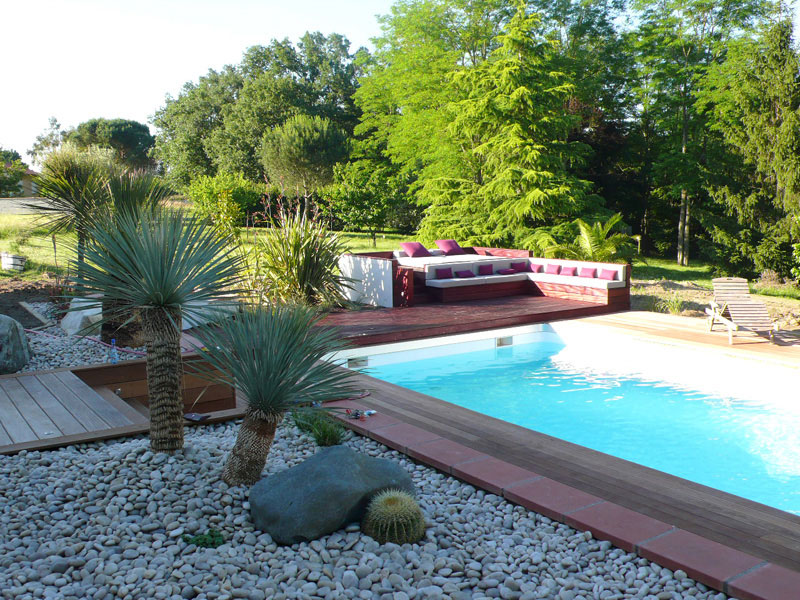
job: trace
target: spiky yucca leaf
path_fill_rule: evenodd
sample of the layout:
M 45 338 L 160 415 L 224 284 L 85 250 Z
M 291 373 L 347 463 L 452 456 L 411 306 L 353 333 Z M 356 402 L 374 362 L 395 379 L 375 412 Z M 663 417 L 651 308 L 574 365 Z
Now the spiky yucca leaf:
M 322 360 L 327 354 L 341 349 L 345 346 L 333 330 L 315 326 L 320 317 L 312 309 L 295 305 L 249 305 L 233 318 L 225 320 L 216 327 L 204 327 L 196 335 L 206 348 L 201 354 L 210 367 L 204 374 L 216 381 L 237 387 L 245 396 L 250 409 L 258 418 L 274 421 L 279 419 L 288 411 L 307 410 L 310 404 L 350 395 L 356 390 L 352 372 Z
M 90 241 L 86 250 L 86 263 L 73 265 L 77 273 L 73 284 L 85 294 L 97 294 L 115 306 L 115 313 L 103 318 L 118 318 L 121 313 L 129 313 L 133 310 L 161 309 L 166 314 L 201 320 L 209 312 L 208 303 L 221 308 L 225 304 L 236 304 L 233 295 L 240 280 L 241 260 L 209 224 L 178 211 L 156 210 L 139 214 L 124 212 L 114 217 L 113 228 L 96 224 L 90 231 Z

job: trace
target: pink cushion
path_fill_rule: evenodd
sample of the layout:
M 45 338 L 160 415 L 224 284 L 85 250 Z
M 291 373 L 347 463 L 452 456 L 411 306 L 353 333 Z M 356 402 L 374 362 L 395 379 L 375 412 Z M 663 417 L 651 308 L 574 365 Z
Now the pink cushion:
M 587 267 L 581 267 L 579 274 L 580 277 L 595 278 L 597 277 L 597 273 L 596 269 Z
M 542 272 L 543 268 L 541 264 L 531 263 L 529 263 L 529 267 L 530 271 L 534 273 L 538 273 Z
M 602 269 L 599 274 L 599 278 L 605 280 L 617 280 L 617 271 L 612 269 Z
M 522 262 L 510 262 L 510 268 L 515 270 L 517 272 L 530 272 L 530 266 L 529 262 L 526 261 Z
M 548 264 L 545 269 L 545 273 L 550 274 L 559 274 L 560 269 L 560 265 L 550 264 Z
M 507 275 L 512 274 L 516 274 L 517 272 L 516 270 L 508 268 L 509 269 L 499 269 L 496 274 Z
M 478 265 L 478 274 L 482 276 L 491 275 L 494 273 L 493 266 L 490 264 L 480 264 L 482 265 Z
M 561 268 L 560 274 L 566 276 L 574 276 L 576 275 L 577 267 L 573 266 L 565 266 Z
M 422 257 L 427 257 L 431 256 L 430 252 L 425 247 L 422 243 L 418 242 L 404 242 L 399 245 L 408 256 L 413 258 Z
M 435 243 L 437 247 L 443 251 L 445 255 L 462 255 L 466 253 L 458 244 L 455 240 L 450 239 L 446 240 L 436 240 Z
M 436 275 L 436 279 L 448 279 L 453 278 L 452 268 L 449 267 L 445 268 L 437 268 L 435 271 Z
M 461 278 L 466 278 L 475 277 L 475 275 L 473 271 L 469 270 L 461 270 L 455 272 L 456 277 Z

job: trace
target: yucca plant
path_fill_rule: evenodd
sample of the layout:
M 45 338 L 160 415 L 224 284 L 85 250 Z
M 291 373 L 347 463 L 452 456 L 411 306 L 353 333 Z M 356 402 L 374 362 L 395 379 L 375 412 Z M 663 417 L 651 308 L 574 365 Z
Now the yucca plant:
M 339 238 L 304 208 L 294 211 L 281 208 L 277 220 L 278 226 L 268 229 L 257 241 L 251 260 L 252 277 L 256 280 L 252 287 L 259 291 L 259 299 L 302 304 L 309 306 L 320 305 L 339 305 L 345 302 L 343 291 L 350 281 L 339 273 L 338 264 L 339 257 L 347 250 Z
M 177 211 L 156 210 L 139 214 L 119 214 L 114 220 L 114 227 L 96 225 L 91 228 L 85 263 L 75 263 L 76 274 L 73 284 L 85 294 L 94 294 L 114 307 L 103 319 L 132 319 L 134 314 L 139 314 L 146 343 L 147 377 L 151 424 L 150 429 L 151 447 L 157 451 L 175 451 L 183 446 L 182 368 L 180 343 L 182 318 L 188 316 L 198 320 L 208 315 L 210 303 L 220 308 L 234 302 L 230 295 L 239 281 L 240 259 L 228 249 L 227 242 L 208 224 Z
M 234 446 L 223 468 L 222 479 L 230 485 L 252 485 L 260 479 L 278 426 L 286 413 L 324 410 L 313 408 L 323 401 L 349 396 L 354 390 L 353 373 L 321 359 L 327 354 L 341 349 L 343 345 L 335 331 L 315 326 L 320 316 L 310 308 L 294 305 L 249 305 L 233 318 L 225 320 L 216 327 L 205 327 L 196 335 L 204 346 L 201 354 L 208 365 L 199 372 L 212 380 L 237 387 L 247 401 L 247 409 Z
M 46 226 L 51 234 L 75 229 L 77 237 L 77 261 L 82 262 L 92 220 L 100 213 L 105 211 L 105 206 L 108 202 L 107 180 L 120 168 L 114 163 L 111 152 L 98 148 L 80 149 L 69 143 L 48 155 L 43 164 L 41 174 L 36 178 L 40 198 L 29 206 L 44 216 Z
M 110 176 L 106 184 L 108 201 L 99 207 L 88 219 L 90 226 L 94 228 L 117 229 L 117 223 L 123 216 L 139 222 L 144 214 L 152 216 L 163 206 L 164 201 L 174 193 L 161 177 L 145 170 L 119 170 Z M 108 318 L 102 323 L 101 336 L 103 341 L 109 342 L 115 337 L 120 345 L 126 345 L 137 340 L 140 327 L 137 322 L 130 322 L 130 314 L 121 314 L 115 318 Z M 109 299 L 104 299 L 102 312 L 106 315 L 118 314 L 116 305 Z

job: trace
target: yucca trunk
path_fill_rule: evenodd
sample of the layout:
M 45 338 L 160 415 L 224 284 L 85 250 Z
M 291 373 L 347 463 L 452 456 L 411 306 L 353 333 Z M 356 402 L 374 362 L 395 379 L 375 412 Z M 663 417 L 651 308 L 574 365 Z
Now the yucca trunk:
M 183 448 L 183 419 L 182 368 L 180 342 L 181 330 L 181 316 L 177 311 L 167 314 L 166 310 L 152 308 L 141 311 L 142 325 L 146 340 L 146 358 L 150 419 L 150 440 L 153 451 L 170 452 Z
M 222 472 L 222 479 L 230 486 L 245 485 L 252 485 L 259 481 L 267 460 L 270 449 L 275 437 L 277 427 L 281 419 L 277 418 L 265 419 L 254 411 L 248 411 L 238 432 L 235 444 L 229 455 Z

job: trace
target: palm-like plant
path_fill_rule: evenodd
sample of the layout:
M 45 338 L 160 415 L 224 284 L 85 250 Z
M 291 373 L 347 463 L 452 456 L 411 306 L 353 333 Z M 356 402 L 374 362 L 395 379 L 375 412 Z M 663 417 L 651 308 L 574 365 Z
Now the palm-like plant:
M 329 231 L 326 226 L 303 209 L 293 211 L 282 209 L 277 220 L 279 226 L 268 229 L 257 241 L 251 260 L 252 277 L 254 281 L 252 287 L 257 290 L 260 301 L 268 300 L 303 304 L 309 306 L 322 304 L 337 305 L 345 302 L 343 290 L 350 282 L 338 272 L 338 259 L 347 250 L 336 234 Z
M 612 262 L 619 259 L 630 260 L 634 254 L 634 246 L 633 239 L 630 235 L 612 232 L 614 228 L 622 219 L 622 215 L 618 213 L 608 219 L 605 223 L 599 222 L 590 225 L 581 219 L 574 220 L 579 232 L 573 242 L 566 244 L 559 244 L 549 232 L 542 230 L 535 232 L 530 241 L 541 250 L 545 256 L 577 260 L 597 262 Z
M 208 367 L 202 370 L 212 380 L 235 386 L 245 397 L 248 407 L 234 446 L 223 469 L 222 479 L 230 485 L 251 485 L 258 481 L 264 468 L 277 427 L 287 412 L 315 410 L 314 405 L 329 399 L 345 397 L 354 391 L 352 372 L 322 360 L 326 354 L 344 347 L 334 331 L 314 326 L 319 316 L 309 308 L 293 305 L 250 305 L 234 318 L 223 321 L 218 328 L 206 327 L 198 336 L 206 348 L 202 352 Z
M 103 319 L 132 319 L 139 314 L 146 343 L 147 377 L 151 424 L 150 428 L 151 446 L 155 451 L 175 451 L 183 446 L 182 369 L 180 343 L 182 318 L 202 319 L 212 302 L 221 309 L 223 303 L 233 303 L 230 293 L 239 280 L 240 259 L 228 249 L 228 245 L 210 225 L 175 211 L 157 210 L 136 215 L 123 212 L 115 217 L 113 227 L 95 225 L 91 228 L 85 263 L 76 264 L 77 274 L 73 282 L 82 292 L 99 296 L 113 308 Z
M 77 259 L 79 263 L 83 261 L 88 233 L 93 218 L 103 210 L 108 201 L 107 183 L 109 178 L 117 169 L 109 152 L 99 149 L 82 150 L 72 145 L 67 144 L 48 155 L 44 162 L 41 173 L 37 178 L 40 198 L 29 206 L 39 212 L 44 213 L 46 220 L 45 225 L 53 233 L 75 229 L 77 237 Z

